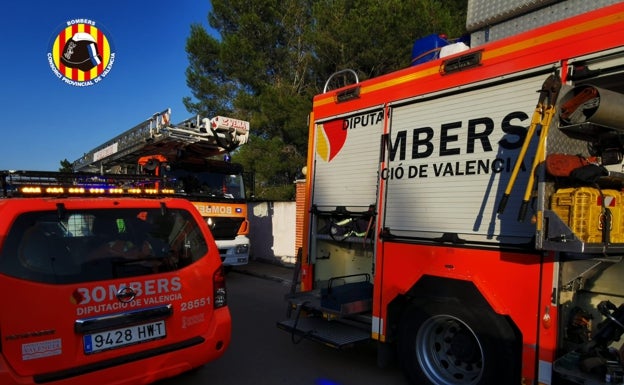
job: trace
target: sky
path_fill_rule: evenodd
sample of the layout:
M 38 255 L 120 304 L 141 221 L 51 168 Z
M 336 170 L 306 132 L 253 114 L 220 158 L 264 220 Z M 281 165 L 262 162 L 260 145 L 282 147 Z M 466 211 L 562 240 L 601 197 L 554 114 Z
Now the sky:
M 0 18 L 0 114 L 2 121 L 0 128 L 0 170 L 34 170 L 57 171 L 64 158 L 72 162 L 104 142 L 146 120 L 155 113 L 171 108 L 171 121 L 176 124 L 192 116 L 184 107 L 181 99 L 193 96 L 186 84 L 185 70 L 189 66 L 185 46 L 192 24 L 201 24 L 208 30 L 207 16 L 211 8 L 209 0 L 111 0 L 103 2 L 56 0 L 16 1 L 5 2 Z M 90 86 L 77 86 L 68 84 L 58 77 L 48 59 L 53 43 L 71 20 L 88 20 L 95 23 L 111 43 L 114 60 L 100 81 Z

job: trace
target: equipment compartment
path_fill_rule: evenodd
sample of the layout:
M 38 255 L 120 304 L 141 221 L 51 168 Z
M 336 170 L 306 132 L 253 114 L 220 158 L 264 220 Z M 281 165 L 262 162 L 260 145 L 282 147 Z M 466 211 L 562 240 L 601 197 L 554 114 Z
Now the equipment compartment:
M 536 248 L 570 253 L 611 254 L 624 252 L 624 225 L 622 221 L 624 178 L 624 114 L 620 111 L 624 110 L 624 52 L 613 52 L 600 58 L 590 57 L 571 60 L 566 84 L 562 87 L 557 105 L 557 115 L 548 134 L 544 158 L 560 155 L 576 158 L 576 167 L 567 175 L 549 173 L 548 164 L 538 169 L 538 195 L 536 215 Z
M 363 312 L 371 310 L 373 289 L 369 274 L 364 273 L 330 278 L 327 288 L 321 288 L 321 307 L 327 309 L 344 314 L 350 314 Z M 356 279 L 362 279 L 363 277 L 365 281 L 347 282 L 347 280 Z M 339 281 L 343 281 L 343 284 L 335 284 Z
M 624 293 L 621 287 L 621 276 L 624 271 L 622 256 L 624 252 L 624 193 L 624 165 L 622 161 L 624 150 L 624 65 L 624 54 L 619 50 L 604 55 L 570 60 L 567 81 L 557 105 L 557 116 L 549 133 L 545 157 L 564 154 L 554 169 L 547 164 L 539 170 L 536 249 L 558 252 L 560 271 L 556 299 L 559 309 L 561 354 L 553 364 L 553 370 L 570 383 L 589 385 L 598 385 L 624 382 L 623 351 L 621 336 L 624 331 Z M 570 162 L 566 164 L 565 156 L 569 156 Z

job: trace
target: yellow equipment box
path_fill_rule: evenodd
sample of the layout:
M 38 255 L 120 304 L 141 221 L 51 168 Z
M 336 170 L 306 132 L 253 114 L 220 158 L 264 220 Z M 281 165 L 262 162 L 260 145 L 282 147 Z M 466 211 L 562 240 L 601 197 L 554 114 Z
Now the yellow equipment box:
M 569 227 L 576 236 L 585 243 L 603 243 L 603 228 L 605 224 L 604 209 L 609 209 L 611 218 L 608 224 L 610 232 L 609 237 L 609 243 L 624 243 L 624 227 L 622 220 L 623 194 L 619 191 L 611 189 L 600 190 L 592 187 L 580 187 L 578 188 L 565 188 L 557 190 L 551 197 L 551 208 Z

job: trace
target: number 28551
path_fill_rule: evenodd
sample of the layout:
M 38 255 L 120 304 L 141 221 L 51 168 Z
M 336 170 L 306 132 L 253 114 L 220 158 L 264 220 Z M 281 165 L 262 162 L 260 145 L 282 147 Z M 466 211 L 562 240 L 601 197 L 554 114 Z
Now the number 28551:
M 204 297 L 196 299 L 187 301 L 182 303 L 181 306 L 181 310 L 182 312 L 200 308 L 205 306 L 210 305 L 210 297 Z

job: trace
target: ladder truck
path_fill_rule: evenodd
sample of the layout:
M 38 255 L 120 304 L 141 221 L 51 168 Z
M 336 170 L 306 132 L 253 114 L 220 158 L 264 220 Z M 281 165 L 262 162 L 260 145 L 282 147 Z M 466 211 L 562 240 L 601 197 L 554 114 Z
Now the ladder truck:
M 230 162 L 230 153 L 249 140 L 249 122 L 221 116 L 210 119 L 197 115 L 177 124 L 170 124 L 171 110 L 166 109 L 86 153 L 73 163 L 74 171 L 122 174 L 140 174 L 156 176 L 165 187 L 173 189 L 176 194 L 190 200 L 205 219 L 217 243 L 223 264 L 227 267 L 248 264 L 250 250 L 248 213 L 242 165 Z
M 426 53 L 439 51 L 439 56 L 378 77 L 359 82 L 356 71 L 344 70 L 333 75 L 354 81 L 333 88 L 334 76 L 327 81 L 324 92 L 314 96 L 310 118 L 302 249 L 299 258 L 299 280 L 286 297 L 288 316 L 276 324 L 296 342 L 307 339 L 340 349 L 363 343 L 377 344 L 378 365 L 388 365 L 395 357 L 412 385 L 567 384 L 599 385 L 624 382 L 624 166 L 624 1 L 514 1 L 468 0 L 470 44 L 428 47 L 416 42 L 414 47 Z

